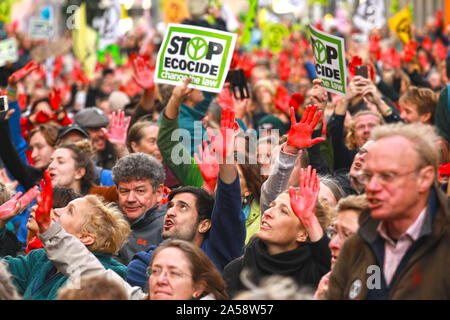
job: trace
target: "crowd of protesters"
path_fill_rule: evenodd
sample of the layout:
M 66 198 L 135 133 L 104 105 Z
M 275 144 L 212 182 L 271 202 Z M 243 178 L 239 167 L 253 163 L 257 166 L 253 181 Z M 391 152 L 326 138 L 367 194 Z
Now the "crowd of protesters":
M 349 77 L 347 97 L 327 93 L 316 75 L 311 46 L 304 31 L 293 30 L 276 55 L 265 48 L 248 49 L 237 42 L 230 69 L 242 69 L 245 75 L 249 98 L 238 99 L 230 89 L 237 84 L 229 81 L 218 95 L 189 88 L 190 78 L 176 86 L 153 83 L 153 74 L 159 42 L 144 42 L 145 34 L 131 32 L 121 44 L 129 59 L 121 66 L 111 59 L 97 65 L 94 79 L 89 80 L 71 50 L 56 57 L 49 87 L 45 66 L 31 59 L 31 49 L 42 44 L 6 25 L 5 36 L 19 40 L 20 61 L 0 67 L 0 88 L 9 101 L 0 121 L 0 154 L 3 167 L 0 177 L 0 299 L 55 299 L 68 300 L 101 299 L 139 300 L 182 299 L 449 299 L 450 187 L 450 106 L 446 55 L 450 37 L 441 20 L 433 19 L 422 28 L 412 28 L 412 41 L 405 46 L 388 27 L 371 30 L 368 42 L 358 42 L 356 26 L 347 34 L 331 28 L 328 33 L 345 38 Z M 201 14 L 183 22 L 225 30 L 226 23 L 218 16 L 212 25 Z M 188 142 L 173 134 L 180 128 L 190 133 Z M 357 65 L 368 66 L 368 76 L 354 74 Z

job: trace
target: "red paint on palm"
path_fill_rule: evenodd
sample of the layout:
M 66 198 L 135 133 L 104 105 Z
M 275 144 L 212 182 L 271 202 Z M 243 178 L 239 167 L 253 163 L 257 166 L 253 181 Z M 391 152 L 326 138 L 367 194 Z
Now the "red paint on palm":
M 316 168 L 312 170 L 312 166 L 308 166 L 307 169 L 301 168 L 300 172 L 299 187 L 299 191 L 297 195 L 296 191 L 294 187 L 290 187 L 289 190 L 290 201 L 291 207 L 295 215 L 297 216 L 304 227 L 307 228 L 311 225 L 312 221 L 315 217 L 315 207 L 318 197 L 320 185 L 319 179 L 316 172 Z
M 112 114 L 111 123 L 109 131 L 104 128 L 102 130 L 107 138 L 111 143 L 125 145 L 126 141 L 127 131 L 130 124 L 130 117 L 125 117 L 125 112 L 122 110 L 117 111 Z
M 142 88 L 151 90 L 154 89 L 155 84 L 154 83 L 153 79 L 154 75 L 154 71 L 151 69 L 148 60 L 147 62 L 141 57 L 137 57 L 134 61 L 133 63 L 134 69 L 133 77 L 137 84 L 142 87 Z
M 425 50 L 430 51 L 432 50 L 433 44 L 432 39 L 431 41 L 430 37 L 425 37 L 421 45 Z
M 436 55 L 439 60 L 445 60 L 447 56 L 447 51 L 448 51 L 446 46 L 445 46 L 440 38 L 438 38 L 435 45 Z
M 288 144 L 299 149 L 309 148 L 313 145 L 321 142 L 326 139 L 323 137 L 319 137 L 311 140 L 312 133 L 314 129 L 317 125 L 323 112 L 320 110 L 316 113 L 318 106 L 314 105 L 309 105 L 305 107 L 305 111 L 299 123 L 296 122 L 294 108 L 290 108 L 291 126 L 288 136 L 287 143 Z
M 13 73 L 8 79 L 8 82 L 12 82 L 15 83 L 19 81 L 29 74 L 30 73 L 38 68 L 40 66 L 37 64 L 32 59 L 26 66 Z
M 52 91 L 49 94 L 50 105 L 54 111 L 58 111 L 61 105 L 61 91 L 59 88 L 53 87 Z
M 222 109 L 229 109 L 234 110 L 234 103 L 232 95 L 229 89 L 227 88 L 223 88 L 221 92 L 216 96 L 216 100 L 219 105 Z
M 198 146 L 198 154 L 194 152 L 194 158 L 197 164 L 205 182 L 209 184 L 214 183 L 214 186 L 217 181 L 218 176 L 219 172 L 219 163 L 214 150 L 211 150 L 209 145 L 207 141 L 203 141 L 203 149 L 201 145 Z
M 289 110 L 289 100 L 290 98 L 288 94 L 288 90 L 284 87 L 280 85 L 281 86 L 277 86 L 276 90 L 275 103 L 275 107 L 282 112 L 286 114 L 288 114 Z
M 289 105 L 290 107 L 294 107 L 294 109 L 297 113 L 299 106 L 304 102 L 304 97 L 301 93 L 297 92 L 292 94 L 289 100 Z
M 61 55 L 58 55 L 55 59 L 53 67 L 53 79 L 57 79 L 60 75 L 63 68 L 63 60 Z
M 403 46 L 403 61 L 407 62 L 411 62 L 415 56 L 417 52 L 418 45 L 417 41 L 413 40 L 412 39 L 409 43 L 405 43 Z
M 4 203 L 0 206 L 0 217 L 10 214 L 15 208 L 18 202 L 20 197 L 22 194 L 22 192 L 17 192 L 11 199 Z
M 51 211 L 53 203 L 52 194 L 53 196 L 53 191 L 51 179 L 49 174 L 47 170 L 44 173 L 44 177 L 41 181 L 40 185 L 41 185 L 41 198 L 39 202 L 38 201 L 38 206 L 35 212 L 35 219 L 38 224 L 42 226 L 46 229 L 50 226 L 51 220 Z
M 36 114 L 35 121 L 38 123 L 45 123 L 51 120 L 54 117 L 41 110 Z

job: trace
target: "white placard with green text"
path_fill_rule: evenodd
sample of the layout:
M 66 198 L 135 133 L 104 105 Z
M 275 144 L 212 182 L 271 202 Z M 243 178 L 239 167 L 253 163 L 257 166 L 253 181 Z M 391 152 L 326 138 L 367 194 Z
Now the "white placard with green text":
M 221 91 L 227 75 L 233 54 L 237 36 L 236 34 L 213 29 L 181 24 L 168 24 L 168 28 L 158 54 L 155 73 L 154 74 L 154 82 L 176 85 L 180 85 L 188 77 L 192 78 L 189 87 L 205 91 L 213 92 L 217 93 Z
M 328 34 L 310 26 L 310 32 L 311 40 L 314 56 L 317 78 L 322 79 L 322 85 L 327 91 L 346 97 L 347 93 L 347 68 L 345 60 L 345 47 L 344 40 L 345 39 Z

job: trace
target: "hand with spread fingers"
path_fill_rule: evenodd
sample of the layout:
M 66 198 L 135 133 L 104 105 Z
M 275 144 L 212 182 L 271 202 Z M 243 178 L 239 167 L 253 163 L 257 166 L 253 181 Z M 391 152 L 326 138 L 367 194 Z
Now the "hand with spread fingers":
M 23 196 L 21 192 L 16 193 L 11 199 L 4 203 L 0 207 L 0 226 L 4 227 L 3 226 L 10 220 L 18 214 L 30 204 L 33 200 L 39 194 L 39 190 L 37 186 L 35 186 L 27 191 Z
M 309 238 L 313 242 L 320 240 L 324 234 L 319 222 L 315 214 L 315 209 L 318 197 L 320 185 L 319 179 L 316 173 L 316 169 L 312 169 L 309 165 L 306 170 L 303 167 L 300 171 L 299 190 L 298 195 L 294 187 L 290 187 L 289 190 L 290 201 L 291 207 L 294 213 L 299 219 L 301 223 L 308 233 Z
M 46 231 L 50 227 L 51 219 L 51 211 L 53 204 L 53 189 L 51 179 L 48 171 L 44 171 L 44 177 L 41 181 L 41 193 L 39 198 L 38 196 L 38 206 L 35 212 L 35 219 L 39 227 L 39 232 L 42 233 Z
M 219 159 L 223 163 L 228 163 L 227 160 L 232 162 L 232 159 L 228 159 L 232 154 L 234 150 L 234 145 L 235 135 L 236 131 L 239 127 L 235 120 L 235 116 L 234 112 L 230 109 L 222 109 L 222 114 L 220 127 L 220 131 L 216 137 L 212 134 L 212 130 L 207 130 L 211 145 L 213 149 L 219 155 Z
M 61 90 L 57 88 L 53 88 L 53 89 L 49 94 L 50 105 L 55 112 L 58 112 L 61 106 Z
M 154 71 L 150 68 L 149 64 L 145 62 L 145 61 L 142 57 L 138 57 L 133 61 L 134 71 L 133 77 L 136 82 L 140 86 L 145 89 L 152 90 L 154 89 L 155 85 L 153 79 L 154 75 Z
M 203 141 L 203 149 L 201 145 L 198 146 L 199 155 L 196 153 L 194 153 L 194 158 L 196 162 L 203 177 L 204 181 L 203 187 L 210 193 L 214 192 L 217 183 L 217 179 L 219 174 L 219 163 L 216 154 L 216 152 L 211 150 L 210 147 L 206 141 Z
M 130 124 L 130 117 L 125 117 L 125 113 L 122 109 L 116 112 L 113 112 L 111 120 L 111 124 L 109 130 L 102 128 L 102 130 L 107 138 L 111 143 L 121 145 L 125 145 L 126 143 L 127 131 Z
M 18 81 L 19 81 L 38 68 L 38 64 L 32 60 L 26 66 L 19 70 L 13 73 L 8 79 L 8 84 L 11 88 L 16 86 Z
M 309 105 L 305 107 L 305 111 L 299 123 L 296 122 L 295 113 L 292 107 L 290 111 L 291 121 L 291 128 L 288 135 L 287 144 L 289 146 L 298 149 L 302 149 L 311 147 L 311 146 L 326 140 L 326 137 L 319 137 L 311 140 L 312 133 L 314 129 L 317 125 L 323 112 L 320 110 L 316 113 L 318 107 L 315 105 Z M 326 125 L 325 128 L 326 131 Z

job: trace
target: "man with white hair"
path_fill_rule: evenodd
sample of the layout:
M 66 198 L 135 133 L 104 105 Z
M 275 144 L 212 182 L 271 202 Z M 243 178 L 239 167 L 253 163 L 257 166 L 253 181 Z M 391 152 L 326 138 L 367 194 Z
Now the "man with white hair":
M 364 168 L 358 180 L 365 183 L 369 209 L 362 212 L 359 219 L 360 231 L 345 241 L 329 281 L 329 288 L 325 296 L 329 299 L 450 299 L 450 276 L 448 271 L 450 243 L 450 215 L 448 198 L 439 187 L 436 179 L 439 157 L 437 142 L 438 138 L 432 127 L 418 124 L 396 124 L 377 127 L 372 132 L 373 143 L 368 151 Z

